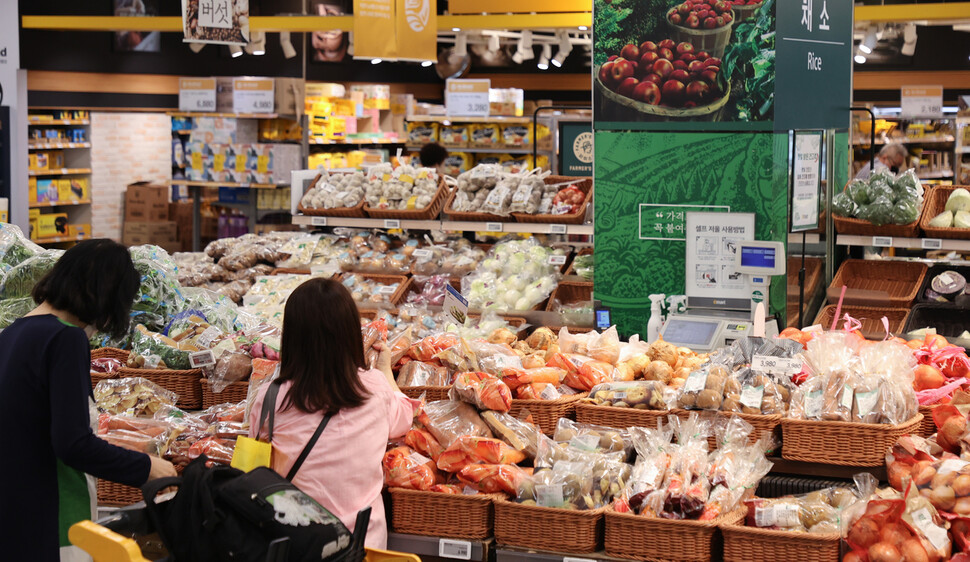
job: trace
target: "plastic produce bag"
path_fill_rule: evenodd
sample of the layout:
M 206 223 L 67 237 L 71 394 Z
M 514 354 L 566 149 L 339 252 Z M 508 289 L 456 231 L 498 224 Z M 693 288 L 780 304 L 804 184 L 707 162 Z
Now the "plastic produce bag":
M 5 300 L 29 297 L 37 282 L 53 269 L 54 265 L 64 252 L 60 250 L 47 250 L 25 259 L 9 269 L 3 278 L 3 283 L 0 289 L 0 298 Z
M 248 354 L 240 352 L 224 353 L 219 359 L 211 374 L 208 377 L 213 393 L 220 393 L 232 383 L 245 380 L 249 377 L 253 370 L 252 359 Z
M 631 381 L 629 382 L 617 382 L 601 384 L 594 387 L 590 390 L 588 401 L 598 405 L 646 410 L 669 410 L 669 401 L 674 399 L 675 393 L 660 381 Z
M 430 432 L 422 428 L 414 427 L 405 436 L 405 444 L 420 453 L 431 458 L 436 463 L 445 449 Z
M 560 418 L 553 438 L 555 442 L 568 444 L 572 448 L 585 452 L 610 453 L 622 453 L 629 456 L 633 449 L 630 434 L 625 430 L 620 430 L 592 424 L 586 424 L 575 422 L 566 418 Z
M 28 239 L 23 233 L 18 226 L 7 223 L 0 223 L 0 270 L 5 272 L 30 258 L 45 252 L 43 248 Z
M 470 464 L 461 469 L 457 475 L 458 480 L 463 484 L 484 493 L 503 493 L 511 495 L 516 495 L 522 483 L 529 475 L 527 471 L 515 465 L 499 464 Z
M 445 367 L 418 361 L 410 361 L 400 368 L 396 383 L 401 387 L 434 386 L 441 387 L 450 385 L 450 377 Z
M 459 436 L 471 436 L 492 437 L 491 431 L 473 407 L 463 402 L 451 400 L 445 400 L 427 403 L 417 417 L 417 421 L 425 428 L 445 447 L 450 446 Z
M 515 464 L 525 459 L 525 454 L 511 447 L 499 439 L 469 436 L 461 436 L 437 458 L 437 467 L 446 472 L 456 473 L 469 464 Z
M 538 427 L 532 424 L 514 417 L 506 413 L 488 411 L 482 413 L 481 417 L 495 435 L 502 439 L 517 451 L 521 451 L 530 458 L 536 457 L 538 443 L 542 434 Z
M 172 315 L 184 308 L 184 301 L 178 281 L 177 266 L 169 254 L 159 246 L 145 245 L 133 247 L 129 249 L 135 268 L 141 276 L 141 284 L 132 307 L 132 323 L 139 323 L 156 332 L 162 330 Z
M 135 417 L 143 416 L 150 417 L 164 406 L 174 406 L 177 401 L 177 395 L 141 377 L 129 377 L 131 378 L 106 379 L 99 382 L 94 389 L 94 395 L 96 403 L 100 411 L 118 415 L 122 414 Z
M 506 412 L 511 408 L 512 392 L 503 382 L 496 377 L 483 372 L 467 372 L 458 374 L 448 395 L 454 400 L 459 399 L 472 404 L 482 410 L 492 410 L 502 412 Z
M 385 484 L 389 487 L 398 487 L 407 489 L 422 490 L 426 491 L 436 484 L 442 484 L 443 480 L 437 470 L 432 460 L 405 446 L 390 449 L 384 456 L 382 463 L 384 474 Z
M 23 317 L 37 306 L 32 297 L 26 297 L 0 300 L 0 329 L 6 328 L 18 319 Z

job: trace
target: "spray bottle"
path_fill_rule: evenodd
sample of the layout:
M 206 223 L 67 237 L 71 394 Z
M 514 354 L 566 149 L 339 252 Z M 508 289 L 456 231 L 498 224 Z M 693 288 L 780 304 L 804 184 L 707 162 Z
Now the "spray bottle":
M 668 308 L 668 314 L 682 314 L 686 313 L 687 307 L 687 295 L 672 295 L 667 298 Z
M 663 311 L 663 305 L 666 296 L 663 294 L 650 294 L 649 298 L 651 302 L 651 315 L 647 325 L 647 342 L 651 343 L 657 340 L 664 320 Z

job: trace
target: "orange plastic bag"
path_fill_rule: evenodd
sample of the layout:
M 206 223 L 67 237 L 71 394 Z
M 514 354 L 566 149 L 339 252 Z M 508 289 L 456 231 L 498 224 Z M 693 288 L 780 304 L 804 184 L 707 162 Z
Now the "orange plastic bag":
M 459 399 L 474 405 L 483 410 L 491 410 L 501 412 L 507 412 L 511 409 L 512 393 L 506 384 L 497 378 L 484 372 L 467 372 L 458 374 L 450 392 L 453 399 Z
M 425 429 L 421 428 L 413 428 L 405 435 L 405 444 L 415 450 L 437 462 L 439 457 L 445 449 L 431 433 Z
M 846 541 L 852 549 L 851 553 L 846 555 L 844 560 L 856 560 L 865 562 L 876 560 L 904 560 L 902 552 L 914 552 L 920 556 L 914 559 L 928 560 L 929 558 L 920 540 L 901 518 L 907 506 L 903 499 L 870 500 L 864 514 L 851 525 L 846 536 Z
M 582 356 L 557 353 L 553 355 L 547 363 L 547 367 L 554 367 L 566 370 L 566 374 L 562 382 L 573 389 L 581 391 L 590 391 L 595 385 L 613 381 L 615 368 L 612 364 L 600 361 L 596 361 Z
M 566 374 L 565 370 L 553 367 L 545 367 L 536 369 L 521 369 L 507 368 L 502 370 L 502 381 L 506 383 L 512 390 L 516 390 L 519 386 L 530 384 L 545 383 L 557 385 L 562 381 Z
M 427 337 L 413 344 L 408 351 L 407 355 L 413 359 L 424 362 L 431 362 L 436 355 L 449 348 L 459 344 L 459 338 L 452 334 L 440 334 Z
M 520 386 L 515 390 L 516 398 L 523 400 L 554 400 L 562 397 L 556 386 L 548 383 L 533 383 Z
M 472 464 L 464 467 L 457 475 L 459 481 L 468 486 L 485 493 L 504 493 L 512 495 L 517 495 L 520 484 L 531 472 L 514 465 L 494 464 Z
M 390 449 L 385 455 L 382 462 L 385 484 L 389 487 L 398 487 L 417 490 L 428 490 L 436 484 L 441 484 L 443 480 L 435 467 L 433 461 L 405 446 Z
M 515 464 L 525 459 L 525 454 L 511 447 L 499 439 L 468 436 L 462 436 L 440 455 L 437 462 L 438 468 L 444 471 L 454 473 L 471 464 Z
M 453 495 L 463 495 L 463 489 L 459 486 L 451 484 L 440 484 L 431 487 L 430 491 L 435 492 Z

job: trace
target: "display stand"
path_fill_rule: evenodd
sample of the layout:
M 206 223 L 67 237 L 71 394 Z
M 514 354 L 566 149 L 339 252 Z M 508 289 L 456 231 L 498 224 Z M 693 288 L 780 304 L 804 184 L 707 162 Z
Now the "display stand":
M 389 532 L 388 537 L 387 548 L 392 551 L 412 553 L 422 557 L 422 559 L 449 559 L 488 562 L 490 555 L 494 548 L 493 539 L 477 540 L 454 539 Z

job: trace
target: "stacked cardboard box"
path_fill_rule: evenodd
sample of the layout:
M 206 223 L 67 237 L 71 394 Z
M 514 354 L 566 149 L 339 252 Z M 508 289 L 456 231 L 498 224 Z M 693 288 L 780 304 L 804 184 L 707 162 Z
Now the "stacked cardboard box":
M 128 186 L 125 196 L 125 216 L 123 236 L 123 243 L 130 246 L 149 244 L 157 245 L 171 252 L 181 250 L 178 240 L 178 224 L 169 220 L 169 187 L 164 185 L 154 185 L 147 182 L 138 182 Z

